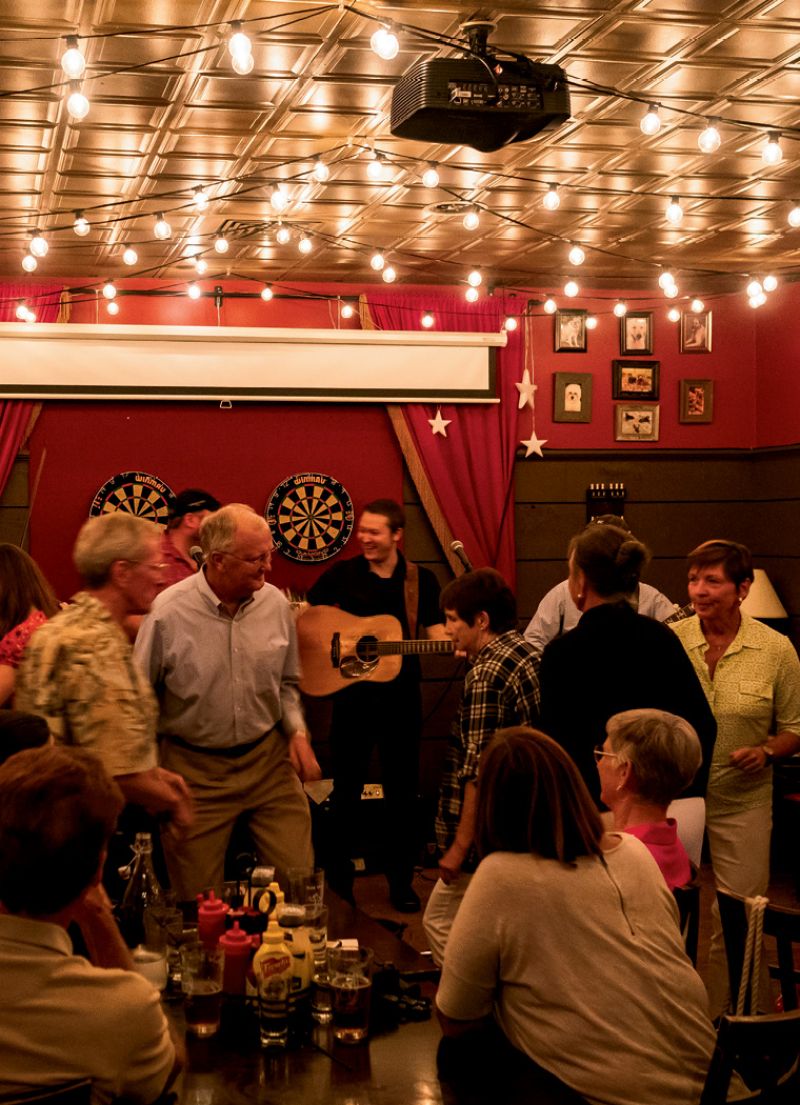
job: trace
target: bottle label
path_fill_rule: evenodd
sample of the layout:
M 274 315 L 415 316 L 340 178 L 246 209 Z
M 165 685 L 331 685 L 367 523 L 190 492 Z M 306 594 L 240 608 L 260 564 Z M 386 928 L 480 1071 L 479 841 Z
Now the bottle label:
M 292 963 L 290 955 L 279 955 L 277 956 L 266 956 L 259 961 L 258 967 L 261 978 L 265 979 L 274 975 L 291 972 L 292 967 Z

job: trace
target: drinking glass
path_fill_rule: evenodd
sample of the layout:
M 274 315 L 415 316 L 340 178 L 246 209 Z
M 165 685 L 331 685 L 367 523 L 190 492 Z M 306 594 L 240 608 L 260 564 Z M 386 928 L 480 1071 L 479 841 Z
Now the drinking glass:
M 328 974 L 331 990 L 334 1039 L 348 1044 L 361 1042 L 367 1039 L 372 982 L 373 950 L 363 948 L 334 948 L 328 950 Z
M 187 1030 L 199 1036 L 208 1036 L 217 1032 L 220 1022 L 224 954 L 222 949 L 208 947 L 200 943 L 184 945 L 181 949 L 182 984 L 185 1018 Z
M 315 969 L 319 970 L 327 964 L 327 930 L 329 909 L 325 906 L 310 905 L 305 907 L 304 924 L 307 930 L 309 942 L 311 946 Z
M 306 906 L 313 905 L 321 907 L 323 903 L 325 880 L 324 870 L 320 868 L 306 867 L 294 867 L 288 869 L 288 886 L 287 901 L 293 904 L 297 904 Z

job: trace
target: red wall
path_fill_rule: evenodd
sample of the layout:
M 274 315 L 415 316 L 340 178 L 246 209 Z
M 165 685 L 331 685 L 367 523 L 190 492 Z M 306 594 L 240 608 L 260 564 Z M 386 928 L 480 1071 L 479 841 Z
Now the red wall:
M 756 384 L 758 398 L 756 444 L 761 447 L 795 444 L 800 442 L 800 285 L 795 284 L 781 287 L 769 296 L 768 302 L 756 312 Z

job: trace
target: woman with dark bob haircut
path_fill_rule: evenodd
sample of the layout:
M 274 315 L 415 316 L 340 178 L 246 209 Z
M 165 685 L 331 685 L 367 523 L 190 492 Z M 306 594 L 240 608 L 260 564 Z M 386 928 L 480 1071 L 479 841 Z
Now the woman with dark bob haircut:
M 568 555 L 570 596 L 582 615 L 575 628 L 548 644 L 542 655 L 539 675 L 541 695 L 541 727 L 570 753 L 594 799 L 599 802 L 600 790 L 593 752 L 605 740 L 607 719 L 622 711 L 641 708 L 660 709 L 686 719 L 698 734 L 703 752 L 703 763 L 686 795 L 703 797 L 716 729 L 712 713 L 694 670 L 670 627 L 638 613 L 633 603 L 640 574 L 651 556 L 645 544 L 617 526 L 591 524 L 570 540 Z
M 684 952 L 675 903 L 653 858 L 639 839 L 624 833 L 605 833 L 592 800 L 570 757 L 554 741 L 534 729 L 516 727 L 498 731 L 483 756 L 478 785 L 477 840 L 482 860 L 463 899 L 448 942 L 437 1002 L 445 1036 L 467 1034 L 472 1054 L 480 1053 L 475 1034 L 496 1024 L 513 1047 L 526 1056 L 529 1069 L 546 1081 L 555 1077 L 586 1101 L 606 1105 L 688 1105 L 698 1102 L 715 1040 L 703 986 Z
M 0 543 L 0 706 L 5 705 L 13 694 L 17 670 L 25 648 L 33 633 L 59 610 L 59 604 L 50 585 L 34 560 L 26 551 L 10 543 Z

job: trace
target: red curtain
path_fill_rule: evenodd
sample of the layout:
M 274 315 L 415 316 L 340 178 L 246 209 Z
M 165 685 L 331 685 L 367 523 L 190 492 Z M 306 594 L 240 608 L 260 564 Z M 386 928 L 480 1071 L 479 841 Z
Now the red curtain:
M 514 588 L 516 565 L 514 518 L 514 466 L 517 444 L 518 392 L 514 384 L 522 378 L 524 355 L 522 326 L 508 335 L 508 346 L 497 350 L 497 405 L 442 404 L 442 418 L 451 419 L 446 438 L 433 434 L 428 420 L 434 417 L 436 409 L 424 404 L 406 404 L 402 409 L 408 430 L 440 509 L 453 536 L 462 542 L 474 567 L 494 566 Z M 422 312 L 429 310 L 435 315 L 437 330 L 499 332 L 507 312 L 519 314 L 521 301 L 500 296 L 487 297 L 471 305 L 457 297 L 426 293 L 421 295 L 367 293 L 369 311 L 378 329 L 420 330 Z
M 34 402 L 22 400 L 0 400 L 0 496 L 5 490 L 13 464 L 25 438 L 36 406 Z M 60 299 L 60 287 L 23 284 L 0 284 L 0 322 L 16 322 L 16 308 L 25 299 L 40 322 L 55 322 L 58 318 Z

